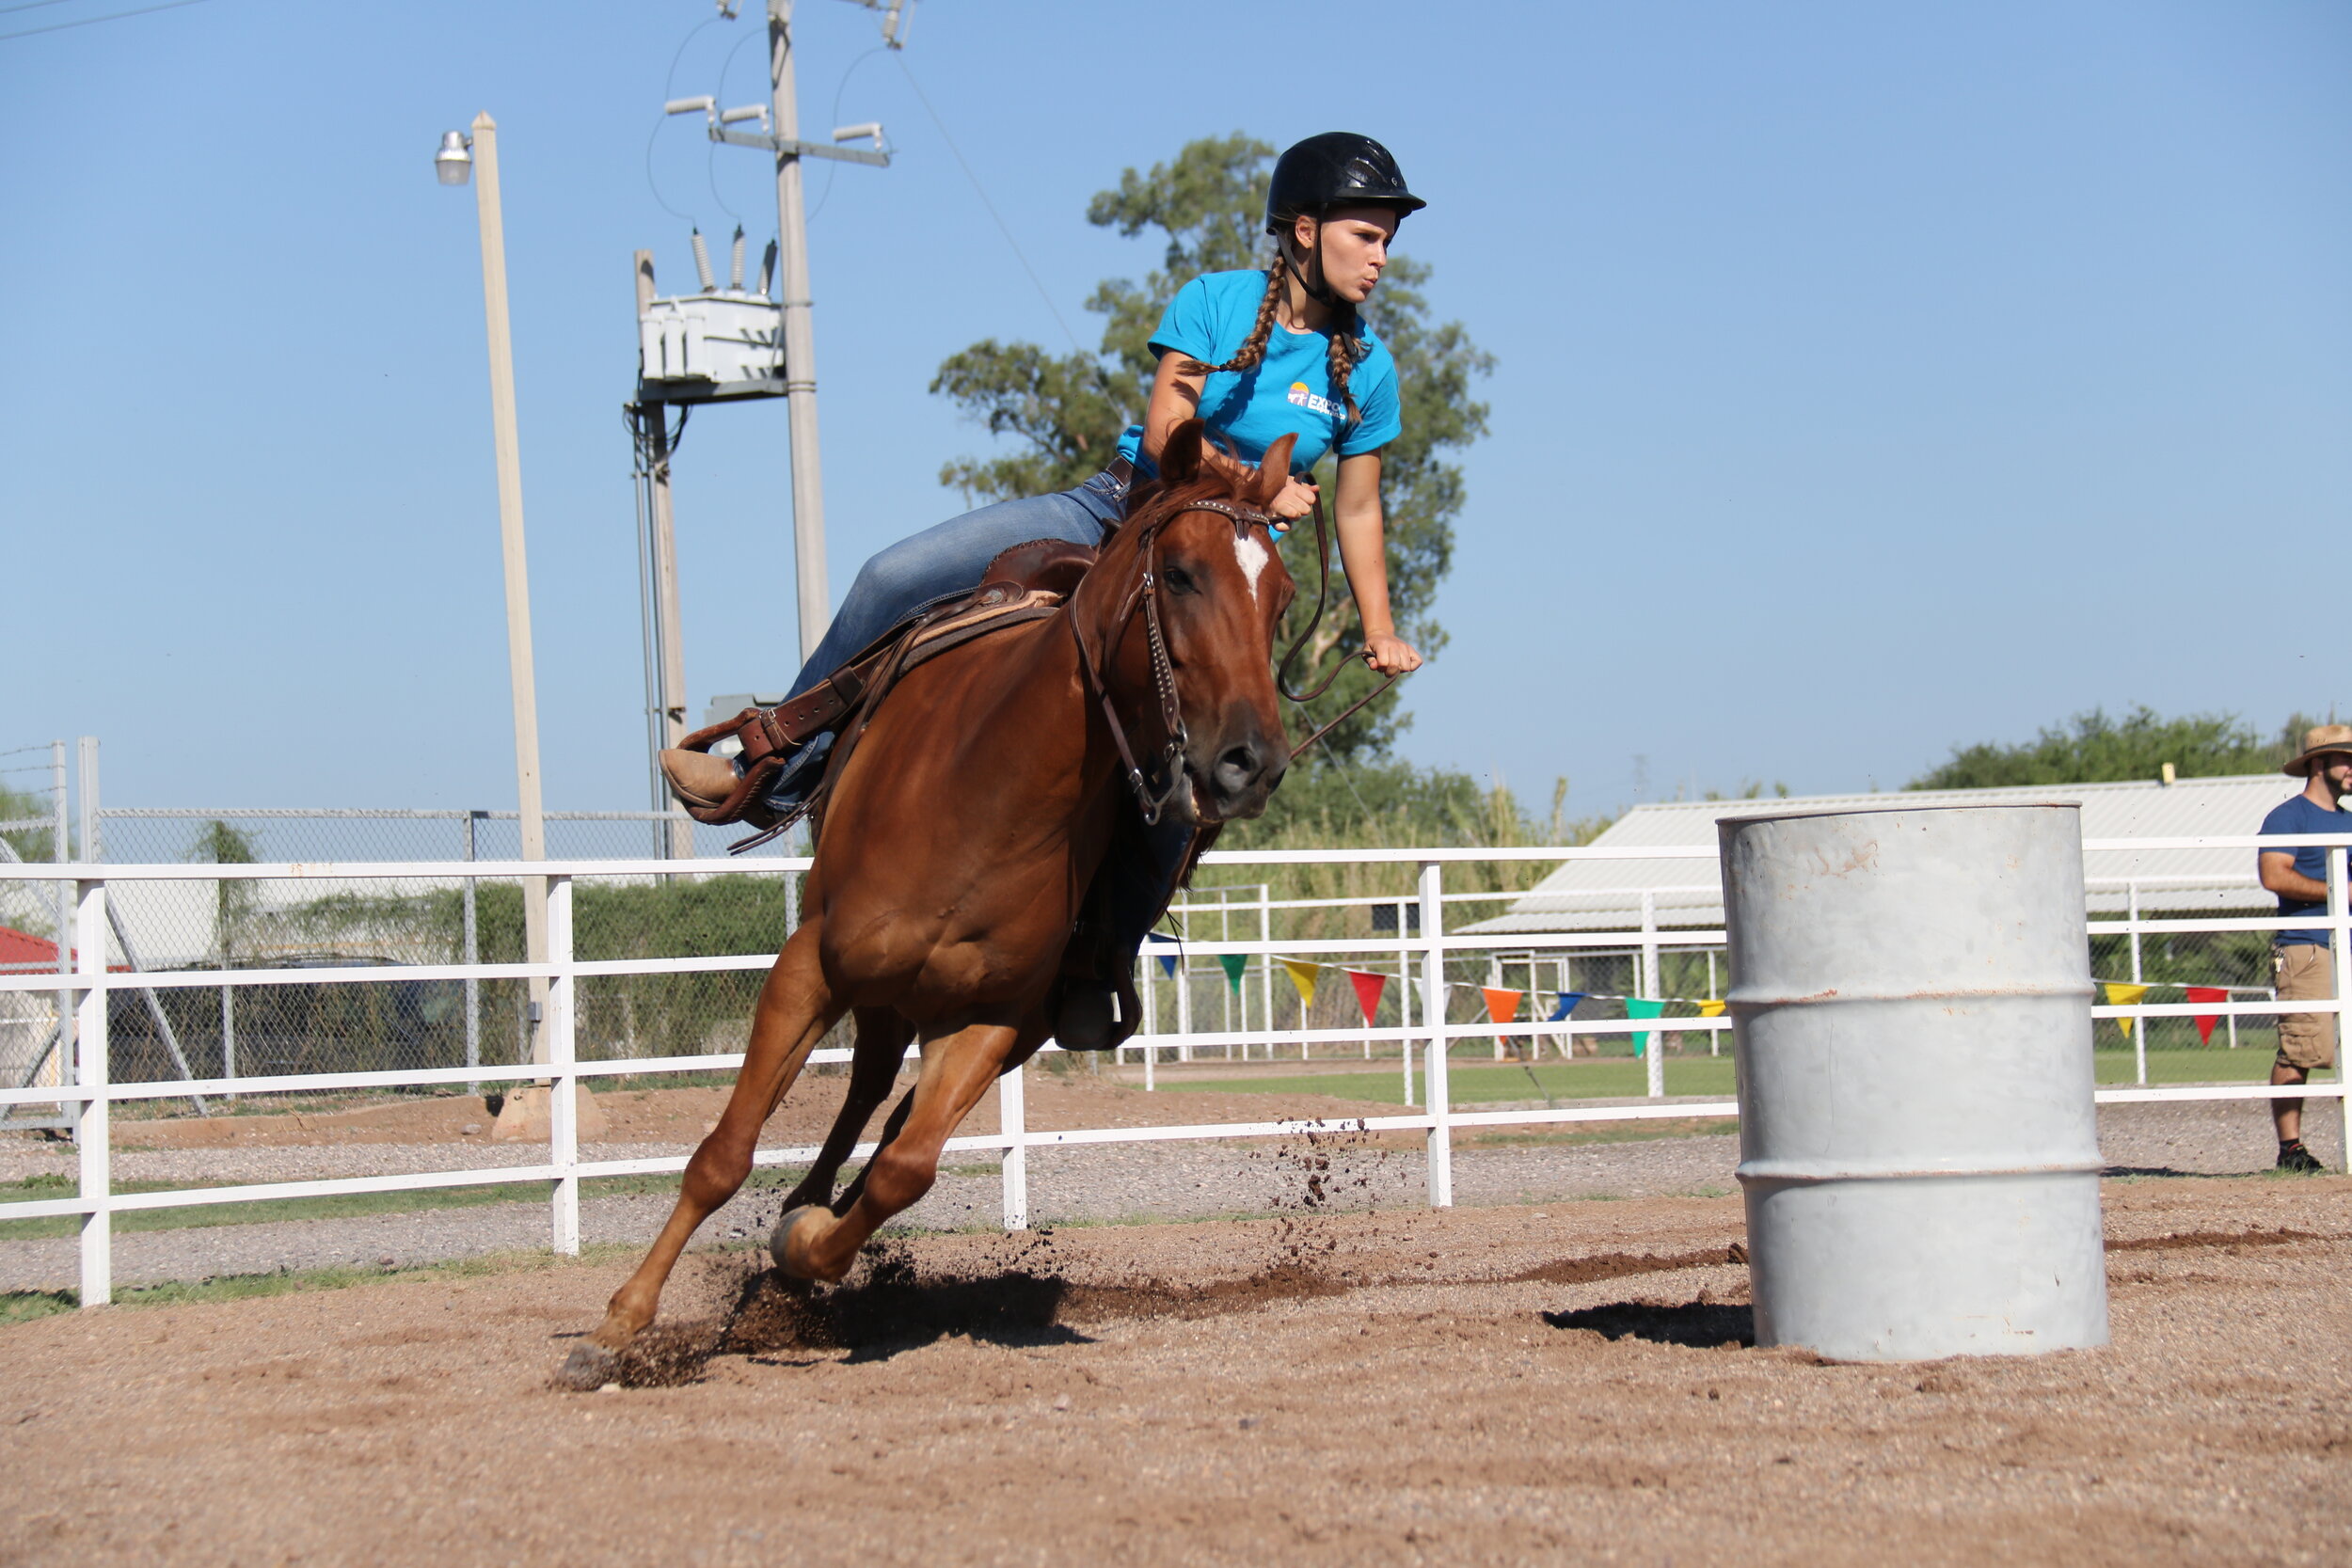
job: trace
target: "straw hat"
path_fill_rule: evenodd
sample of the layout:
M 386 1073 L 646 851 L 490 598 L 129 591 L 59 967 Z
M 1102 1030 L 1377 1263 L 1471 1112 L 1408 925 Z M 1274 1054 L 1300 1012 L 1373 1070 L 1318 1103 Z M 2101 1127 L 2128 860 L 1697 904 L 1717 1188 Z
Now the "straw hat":
M 2314 727 L 2306 732 L 2304 751 L 2282 766 L 2282 772 L 2290 776 L 2308 778 L 2311 765 L 2317 756 L 2326 752 L 2337 752 L 2352 755 L 2352 725 L 2328 724 Z

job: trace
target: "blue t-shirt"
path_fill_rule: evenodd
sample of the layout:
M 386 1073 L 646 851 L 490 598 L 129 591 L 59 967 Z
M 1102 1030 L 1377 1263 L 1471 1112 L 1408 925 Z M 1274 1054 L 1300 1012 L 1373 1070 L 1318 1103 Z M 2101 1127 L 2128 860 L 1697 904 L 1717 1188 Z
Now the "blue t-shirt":
M 1359 415 L 1351 426 L 1344 402 L 1335 397 L 1328 371 L 1329 334 L 1315 331 L 1295 332 L 1276 322 L 1270 332 L 1262 362 L 1245 372 L 1215 372 L 1205 379 L 1199 414 L 1238 459 L 1255 464 L 1284 433 L 1297 436 L 1291 461 L 1292 472 L 1304 476 L 1334 446 L 1343 457 L 1376 451 L 1402 433 L 1394 358 L 1365 325 L 1358 328 L 1370 352 L 1352 370 L 1348 390 Z M 1185 284 L 1170 302 L 1150 344 L 1158 353 L 1180 353 L 1209 366 L 1229 360 L 1252 331 L 1266 289 L 1266 273 L 1251 270 L 1207 274 Z M 1142 425 L 1133 425 L 1122 436 L 1119 451 L 1143 472 L 1152 471 L 1141 455 Z
M 2300 793 L 2277 806 L 2265 817 L 2260 831 L 2263 835 L 2286 834 L 2338 833 L 2352 832 L 2352 814 L 2324 809 Z M 2331 851 L 2318 846 L 2294 847 L 2294 869 L 2304 877 L 2324 883 L 2326 879 L 2326 858 Z M 2285 929 L 2273 934 L 2279 944 L 2307 943 L 2324 946 L 2328 943 L 2328 931 L 2322 929 Z M 2279 908 L 2281 917 L 2325 912 L 2325 902 L 2301 901 L 2280 895 Z M 2283 849 L 2257 853 L 2290 852 Z

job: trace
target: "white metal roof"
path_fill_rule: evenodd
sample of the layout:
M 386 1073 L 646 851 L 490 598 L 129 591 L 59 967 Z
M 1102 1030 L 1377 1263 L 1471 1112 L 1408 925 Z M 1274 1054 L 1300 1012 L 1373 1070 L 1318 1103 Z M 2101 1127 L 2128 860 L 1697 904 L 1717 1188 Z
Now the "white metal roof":
M 1718 819 L 1797 812 L 2063 801 L 2078 803 L 2085 839 L 2173 837 L 2253 833 L 2269 809 L 2296 792 L 2295 781 L 2276 774 L 2184 780 L 2169 785 L 2148 782 L 1663 803 L 1635 806 L 1593 843 L 1609 847 L 1714 846 Z M 1652 894 L 1661 927 L 1712 927 L 1724 922 L 1720 885 L 1709 862 L 1682 860 L 1573 862 L 1562 866 L 1502 915 L 1468 928 L 1479 934 L 1638 927 L 1643 893 Z M 2143 910 L 2269 911 L 2276 902 L 2256 881 L 2254 852 L 2244 849 L 2198 849 L 2156 852 L 2101 851 L 2087 856 L 2090 911 L 2127 910 L 2134 882 Z

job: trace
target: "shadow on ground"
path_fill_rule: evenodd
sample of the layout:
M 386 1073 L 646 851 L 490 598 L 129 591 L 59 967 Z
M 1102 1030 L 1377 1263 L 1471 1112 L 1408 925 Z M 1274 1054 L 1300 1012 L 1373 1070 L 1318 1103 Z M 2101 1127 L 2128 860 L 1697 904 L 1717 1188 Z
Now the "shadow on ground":
M 1629 1338 L 1696 1348 L 1750 1348 L 1756 1343 L 1752 1307 L 1694 1301 L 1679 1305 L 1616 1303 L 1581 1309 L 1543 1314 L 1545 1322 L 1557 1329 L 1595 1331 L 1612 1341 Z

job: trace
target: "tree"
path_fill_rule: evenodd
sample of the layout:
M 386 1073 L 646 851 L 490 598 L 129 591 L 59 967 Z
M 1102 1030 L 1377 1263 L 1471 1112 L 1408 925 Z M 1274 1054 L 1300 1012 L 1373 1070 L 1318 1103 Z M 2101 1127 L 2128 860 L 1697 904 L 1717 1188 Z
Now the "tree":
M 2266 742 L 2233 714 L 2203 714 L 2166 719 L 2142 704 L 2118 721 L 2098 708 L 2074 716 L 2066 725 L 2043 728 L 2032 741 L 2010 745 L 1985 742 L 1955 750 L 1949 761 L 1911 782 L 1906 789 L 1985 788 L 2158 779 L 2167 762 L 2184 778 L 2273 772 L 2300 750 L 2302 730 L 2316 721 L 2300 715 L 2290 718 L 2277 737 Z
M 983 341 L 945 360 L 931 387 L 996 436 L 1019 436 L 1022 445 L 1001 456 L 959 458 L 944 466 L 941 480 L 977 501 L 1046 493 L 1078 484 L 1108 462 L 1122 430 L 1141 420 L 1156 363 L 1148 341 L 1175 291 L 1197 274 L 1265 264 L 1268 243 L 1260 231 L 1273 147 L 1239 133 L 1190 142 L 1168 164 L 1123 171 L 1116 187 L 1096 193 L 1086 211 L 1089 222 L 1135 239 L 1153 230 L 1166 240 L 1160 266 L 1142 280 L 1105 279 L 1086 302 L 1105 322 L 1099 350 L 1056 356 L 1034 344 Z M 1451 568 L 1454 519 L 1466 499 L 1461 471 L 1441 455 L 1486 434 L 1488 407 L 1470 398 L 1470 386 L 1494 363 L 1458 323 L 1431 324 L 1425 293 L 1427 265 L 1397 256 L 1363 316 L 1398 362 L 1404 433 L 1384 453 L 1383 483 L 1393 615 L 1401 634 L 1431 657 L 1448 641 L 1433 613 L 1437 588 Z M 1309 708 L 1300 735 L 1377 684 L 1359 658 L 1361 626 L 1352 599 L 1335 570 L 1332 606 L 1294 678 L 1309 688 L 1336 663 L 1345 666 L 1329 692 Z M 1393 689 L 1346 722 L 1301 762 L 1308 766 L 1384 757 L 1408 719 L 1397 714 L 1399 693 Z M 1312 544 L 1302 528 L 1285 555 L 1302 591 L 1281 630 L 1282 648 L 1305 630 L 1314 607 Z M 1315 475 L 1328 496 L 1334 464 L 1327 457 Z

